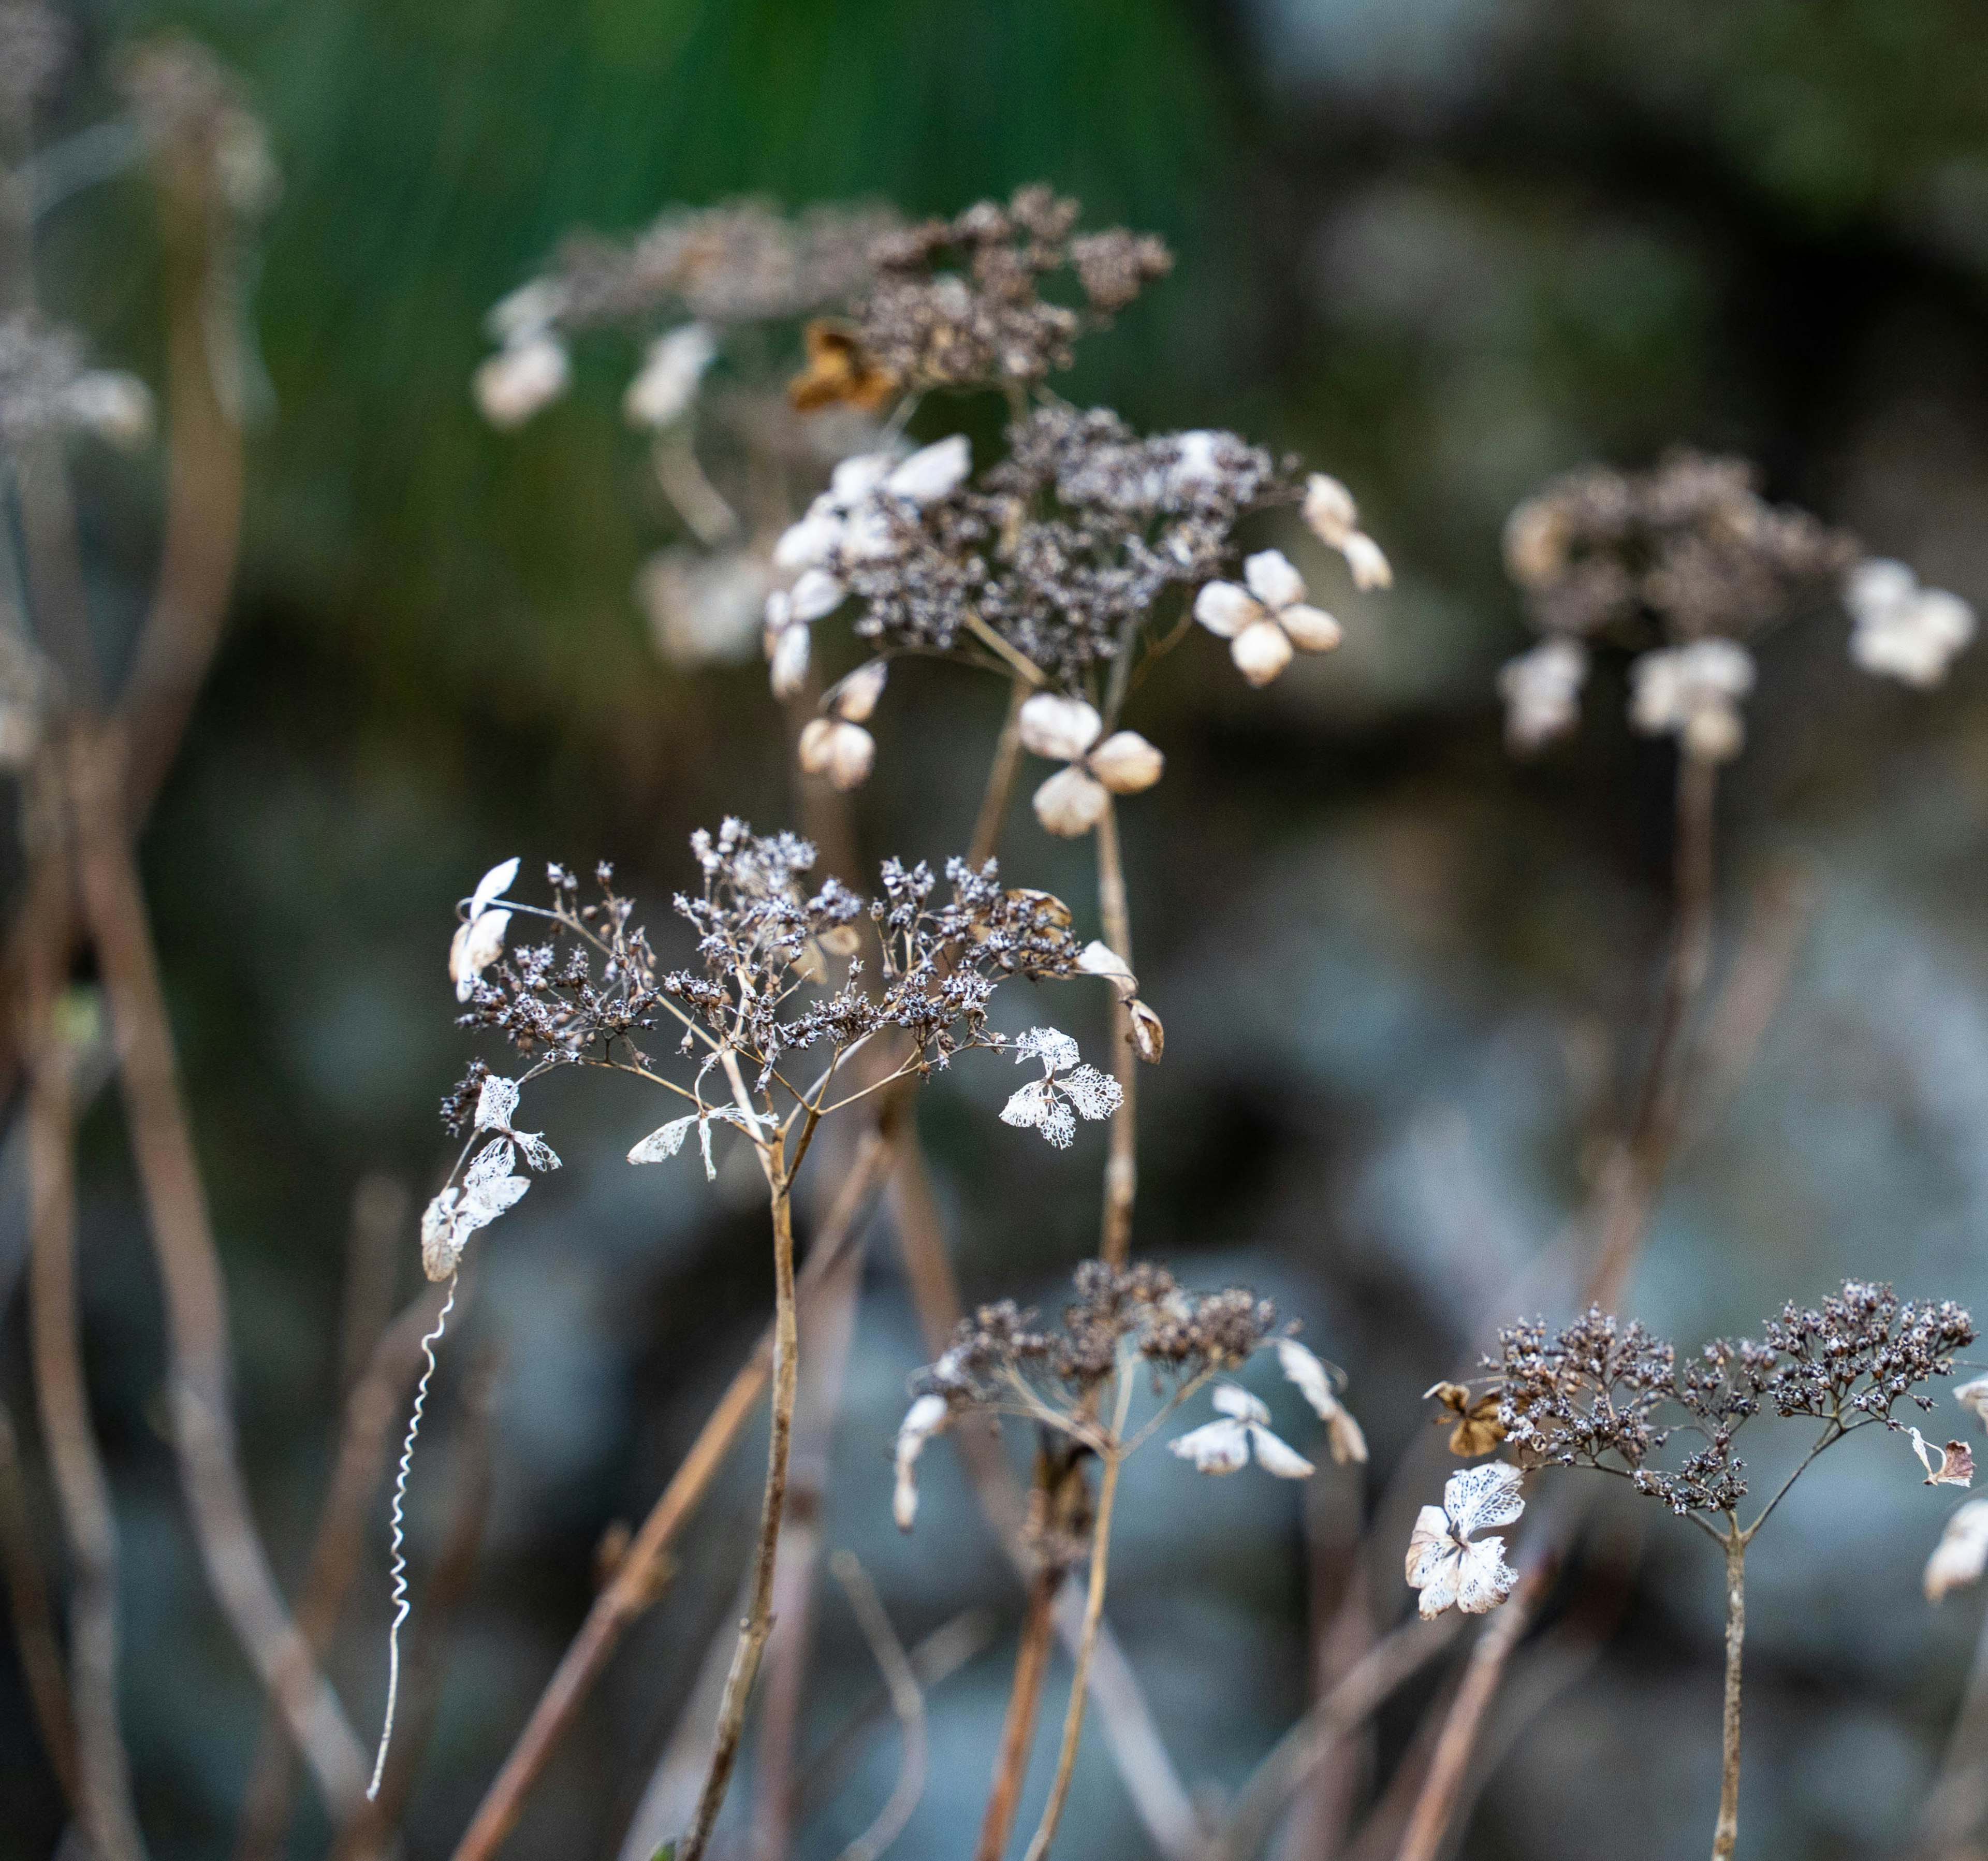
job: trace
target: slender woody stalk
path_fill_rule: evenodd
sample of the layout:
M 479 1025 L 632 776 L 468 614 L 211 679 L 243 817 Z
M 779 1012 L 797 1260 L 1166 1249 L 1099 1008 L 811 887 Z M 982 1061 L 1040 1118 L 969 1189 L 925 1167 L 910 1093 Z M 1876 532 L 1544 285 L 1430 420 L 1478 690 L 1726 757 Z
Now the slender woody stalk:
M 1726 1664 L 1722 1728 L 1722 1760 L 1720 1800 L 1712 1850 L 1712 1861 L 1729 1861 L 1736 1842 L 1740 1758 L 1742 1656 L 1745 1628 L 1744 1562 L 1750 1534 L 1741 1531 L 1736 1518 L 1729 1514 L 1724 1541 L 1726 1568 Z
M 1128 1010 L 1114 990 L 1111 1007 L 1112 1067 L 1123 1096 L 1111 1116 L 1104 1181 L 1099 1256 L 1107 1264 L 1122 1268 L 1129 1256 L 1134 1210 L 1137 1192 L 1136 1100 L 1138 1061 L 1130 1041 L 1131 1024 Z M 1129 911 L 1114 804 L 1108 797 L 1095 831 L 1100 919 L 1104 940 L 1129 969 L 1133 962 Z

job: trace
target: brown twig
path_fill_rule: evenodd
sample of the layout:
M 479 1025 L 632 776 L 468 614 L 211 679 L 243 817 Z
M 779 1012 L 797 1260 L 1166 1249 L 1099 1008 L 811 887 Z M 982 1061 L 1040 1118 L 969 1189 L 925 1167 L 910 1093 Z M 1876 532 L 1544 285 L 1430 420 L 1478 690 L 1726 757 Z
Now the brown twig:
M 73 1813 L 80 1815 L 74 1720 L 52 1610 L 29 1516 L 15 1429 L 10 1413 L 0 1406 L 0 1564 L 4 1564 L 17 1645 L 32 1708 L 49 1764 Z
M 888 1799 L 870 1826 L 844 1849 L 838 1861 L 877 1861 L 902 1832 L 923 1792 L 927 1766 L 927 1741 L 923 1694 L 916 1674 L 867 1576 L 852 1552 L 839 1549 L 830 1561 L 834 1574 L 844 1588 L 888 1687 L 891 1706 L 901 1727 L 903 1746 L 898 1776 Z
M 421 1340 L 432 1328 L 444 1295 L 432 1287 L 412 1302 L 378 1337 L 345 1403 L 341 1435 L 296 1610 L 296 1626 L 316 1656 L 326 1653 L 360 1563 L 368 1508 L 387 1463 L 394 1433 L 421 1359 Z M 280 1853 L 289 1822 L 292 1772 L 290 1744 L 274 1714 L 265 1712 L 243 1802 L 235 1848 L 237 1861 L 271 1861 Z
M 770 1326 L 720 1399 L 560 1661 L 455 1852 L 454 1861 L 488 1861 L 513 1829 L 526 1799 L 627 1626 L 652 1604 L 658 1592 L 668 1549 L 705 1493 L 766 1388 L 773 1360 L 775 1332 Z M 810 1294 L 864 1222 L 891 1152 L 884 1138 L 867 1132 L 800 1277 L 799 1294 Z
M 1139 1062 L 1131 1044 L 1131 1024 L 1128 1008 L 1114 991 L 1111 1008 L 1112 1068 L 1123 1096 L 1111 1116 L 1098 1256 L 1108 1264 L 1122 1267 L 1129 1256 L 1134 1209 L 1137 1191 L 1136 1096 Z M 1115 807 L 1108 797 L 1095 831 L 1100 910 L 1104 940 L 1129 968 L 1134 965 L 1130 919 Z
M 1729 1514 L 1726 1539 L 1726 1598 L 1720 1799 L 1712 1849 L 1713 1861 L 1728 1861 L 1736 1843 L 1738 1798 L 1741 1754 L 1742 1659 L 1745 1629 L 1744 1564 L 1749 1534 L 1740 1531 L 1736 1519 Z
M 31 987 L 28 1122 L 32 1259 L 30 1291 L 34 1372 L 42 1435 L 68 1544 L 72 1570 L 70 1657 L 78 1819 L 99 1861 L 140 1861 L 146 1852 L 132 1799 L 130 1769 L 118 1713 L 117 1530 L 110 1489 L 92 1426 L 81 1344 L 77 1285 L 73 1108 L 68 1048 L 54 1022 L 53 975 L 42 969 Z
M 232 1413 L 225 1294 L 179 1081 L 147 915 L 123 823 L 122 776 L 113 739 L 79 730 L 69 746 L 69 773 L 85 914 L 98 956 L 118 1044 L 131 1142 L 165 1296 L 173 1431 L 186 1501 L 211 1585 L 252 1664 L 277 1704 L 335 1819 L 353 1814 L 363 1792 L 363 1755 L 336 1697 L 286 1609 L 253 1521 L 236 1452 Z
M 1053 1636 L 1055 1601 L 1065 1575 L 1061 1568 L 1046 1565 L 1032 1578 L 1016 1650 L 1009 1694 L 974 1861 L 999 1861 L 1006 1852 L 1023 1788 Z

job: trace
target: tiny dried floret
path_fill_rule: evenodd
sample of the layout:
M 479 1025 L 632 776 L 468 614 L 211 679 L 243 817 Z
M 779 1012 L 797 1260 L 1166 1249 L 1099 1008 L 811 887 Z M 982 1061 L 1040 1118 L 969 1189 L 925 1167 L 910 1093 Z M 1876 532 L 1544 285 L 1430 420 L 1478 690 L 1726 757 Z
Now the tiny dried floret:
M 1941 683 L 1952 659 L 1971 642 L 1976 631 L 1976 614 L 1968 602 L 1946 590 L 1922 587 L 1909 567 L 1895 560 L 1872 558 L 1859 563 L 1844 584 L 1844 600 L 1854 621 L 1848 653 L 1861 669 L 1924 689 Z
M 1204 585 L 1195 600 L 1194 616 L 1210 631 L 1229 641 L 1232 658 L 1249 683 L 1259 687 L 1276 679 L 1290 663 L 1295 650 L 1320 654 L 1339 645 L 1343 631 L 1334 618 L 1308 603 L 1303 578 L 1280 551 L 1269 550 L 1252 555 L 1245 561 L 1243 586 L 1219 580 Z
M 1631 721 L 1636 729 L 1652 735 L 1676 735 L 1688 754 L 1711 763 L 1730 760 L 1744 745 L 1744 726 L 1738 702 L 1752 690 L 1756 672 L 1747 649 L 1726 638 L 1706 638 L 1679 647 L 1657 649 L 1638 657 L 1631 665 Z

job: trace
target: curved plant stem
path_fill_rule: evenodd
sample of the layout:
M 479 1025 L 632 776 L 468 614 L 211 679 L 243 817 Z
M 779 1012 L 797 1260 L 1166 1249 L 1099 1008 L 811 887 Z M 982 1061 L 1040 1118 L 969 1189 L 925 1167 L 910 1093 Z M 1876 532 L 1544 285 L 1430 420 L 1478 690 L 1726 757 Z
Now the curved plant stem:
M 75 1724 L 54 1616 L 27 1512 L 15 1430 L 10 1413 L 0 1406 L 0 1562 L 5 1564 L 12 1614 L 23 1674 L 46 1755 L 73 1814 L 80 1814 L 77 1784 Z
M 1112 1069 L 1122 1091 L 1121 1101 L 1111 1116 L 1098 1256 L 1110 1266 L 1122 1267 L 1128 1257 L 1137 1186 L 1136 1140 L 1136 1093 L 1138 1061 L 1130 1042 L 1130 1021 L 1126 1007 L 1114 992 L 1111 1010 Z M 1133 962 L 1129 912 L 1114 804 L 1109 800 L 1095 830 L 1100 911 L 1104 941 L 1129 968 Z
M 1712 1851 L 1713 1861 L 1729 1861 L 1736 1842 L 1738 1799 L 1740 1768 L 1741 1670 L 1745 1625 L 1744 1564 L 1748 1537 L 1729 1515 L 1726 1538 L 1726 1663 L 1722 1729 L 1722 1761 L 1720 1801 Z
M 999 1861 L 1006 1851 L 1024 1785 L 1053 1633 L 1055 1601 L 1064 1575 L 1059 1568 L 1045 1566 L 1031 1580 L 992 1783 L 973 1861 Z
M 886 1804 L 871 1825 L 842 1852 L 838 1861 L 877 1861 L 904 1829 L 922 1794 L 927 1771 L 928 1751 L 924 1699 L 917 1675 L 869 1580 L 854 1554 L 841 1549 L 831 1559 L 835 1575 L 844 1587 L 888 1687 L 891 1704 L 902 1731 L 903 1751 L 898 1778 Z
M 1018 727 L 1020 709 L 1033 689 L 1030 682 L 1018 675 L 1012 681 L 1006 715 L 997 743 L 967 855 L 967 865 L 977 870 L 994 856 L 1002 834 L 1022 752 Z
M 767 1470 L 748 1612 L 742 1626 L 719 1712 L 717 1741 L 692 1823 L 677 1850 L 677 1861 L 702 1861 L 722 1808 L 742 1736 L 749 1697 L 771 1627 L 771 1599 L 780 1524 L 784 1511 L 797 1375 L 797 1331 L 790 1184 L 783 1167 L 769 1160 L 769 1200 L 773 1231 L 776 1296 L 771 1413 Z

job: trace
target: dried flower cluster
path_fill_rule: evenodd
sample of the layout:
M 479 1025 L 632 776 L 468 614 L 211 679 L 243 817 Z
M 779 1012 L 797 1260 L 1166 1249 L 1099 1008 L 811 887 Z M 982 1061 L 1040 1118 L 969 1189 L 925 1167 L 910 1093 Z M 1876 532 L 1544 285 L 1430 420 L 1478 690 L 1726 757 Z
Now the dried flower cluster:
M 15 445 L 27 440 L 75 430 L 86 431 L 123 449 L 142 445 L 150 438 L 154 424 L 153 397 L 144 382 L 127 372 L 88 369 L 83 364 L 82 343 L 71 331 L 46 325 L 30 313 L 18 313 L 0 321 L 0 444 Z
M 1968 1313 L 1951 1302 L 1900 1302 L 1888 1287 L 1851 1281 L 1817 1309 L 1788 1305 L 1763 1326 L 1760 1340 L 1716 1340 L 1681 1362 L 1674 1348 L 1633 1321 L 1625 1325 L 1594 1308 L 1556 1331 L 1538 1322 L 1516 1324 L 1501 1333 L 1499 1356 L 1488 1362 L 1501 1396 L 1498 1415 L 1507 1443 L 1528 1463 L 1587 1467 L 1630 1475 L 1638 1490 L 1661 1498 L 1676 1513 L 1732 1514 L 1747 1491 L 1744 1465 L 1734 1452 L 1734 1438 L 1748 1419 L 1763 1413 L 1822 1420 L 1837 1436 L 1874 1422 L 1902 1431 L 1892 1411 L 1903 1399 L 1931 1409 L 1921 1385 L 1951 1372 L 1953 1355 L 1975 1336 Z M 1698 1443 L 1674 1468 L 1654 1467 L 1651 1458 L 1679 1433 Z
M 1543 642 L 1506 665 L 1499 678 L 1513 746 L 1532 749 L 1574 727 L 1591 644 L 1608 640 L 1640 655 L 1631 666 L 1631 723 L 1647 734 L 1676 736 L 1689 754 L 1715 763 L 1736 756 L 1745 739 L 1740 703 L 1753 688 L 1755 668 L 1746 642 L 1805 602 L 1838 591 L 1856 619 L 1851 655 L 1862 668 L 1922 686 L 1935 684 L 1974 630 L 1972 611 L 1954 595 L 1922 589 L 1900 563 L 1862 561 L 1854 539 L 1794 508 L 1770 506 L 1759 496 L 1756 472 L 1745 462 L 1678 449 L 1644 474 L 1593 466 L 1557 480 L 1513 510 L 1504 536 L 1506 567 L 1523 591 Z

